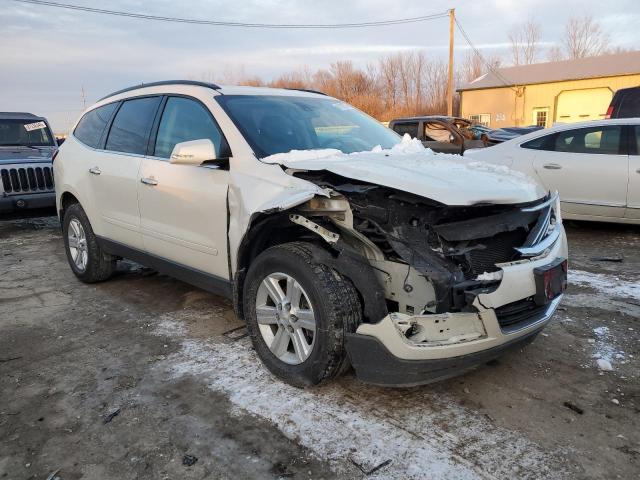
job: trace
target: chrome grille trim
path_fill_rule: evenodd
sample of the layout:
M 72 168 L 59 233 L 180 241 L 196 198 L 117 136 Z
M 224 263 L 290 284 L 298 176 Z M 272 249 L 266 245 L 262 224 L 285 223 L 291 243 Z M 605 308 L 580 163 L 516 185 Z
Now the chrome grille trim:
M 54 190 L 53 170 L 51 165 L 39 166 L 9 166 L 0 168 L 0 181 L 4 195 L 14 195 L 28 193 L 35 193 L 50 192 Z

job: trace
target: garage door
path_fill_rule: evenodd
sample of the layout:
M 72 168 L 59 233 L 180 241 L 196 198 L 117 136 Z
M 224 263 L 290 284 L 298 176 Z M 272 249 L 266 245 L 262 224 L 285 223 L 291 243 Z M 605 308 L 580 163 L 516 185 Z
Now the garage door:
M 592 89 L 572 90 L 563 91 L 558 96 L 555 122 L 570 123 L 589 120 L 596 120 L 604 118 L 612 97 L 612 91 L 608 88 L 596 88 Z

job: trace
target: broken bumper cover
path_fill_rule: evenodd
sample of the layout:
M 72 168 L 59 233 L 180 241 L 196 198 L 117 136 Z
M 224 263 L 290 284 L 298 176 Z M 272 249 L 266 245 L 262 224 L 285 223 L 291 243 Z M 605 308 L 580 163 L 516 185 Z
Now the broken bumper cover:
M 396 387 L 411 387 L 435 382 L 463 374 L 483 364 L 500 356 L 507 351 L 523 347 L 532 341 L 548 322 L 556 308 L 561 298 L 558 298 L 548 306 L 546 313 L 529 328 L 517 335 L 505 336 L 506 340 L 499 342 L 491 342 L 496 345 L 487 349 L 485 344 L 476 352 L 449 357 L 422 359 L 403 359 L 396 356 L 376 337 L 354 333 L 348 335 L 347 348 L 351 362 L 359 379 L 363 382 L 376 385 Z
M 521 347 L 532 341 L 550 320 L 561 301 L 562 295 L 558 295 L 546 305 L 539 306 L 535 305 L 525 310 L 517 310 L 521 304 L 525 307 L 530 305 L 537 292 L 534 270 L 567 256 L 566 238 L 562 230 L 559 240 L 542 255 L 532 259 L 499 265 L 504 276 L 496 291 L 478 295 L 474 302 L 475 312 L 432 314 L 410 316 L 399 313 L 391 313 L 376 324 L 361 324 L 355 333 L 349 334 L 347 340 L 347 351 L 358 378 L 367 383 L 389 386 L 412 386 L 434 382 L 461 374 L 501 355 L 507 350 Z

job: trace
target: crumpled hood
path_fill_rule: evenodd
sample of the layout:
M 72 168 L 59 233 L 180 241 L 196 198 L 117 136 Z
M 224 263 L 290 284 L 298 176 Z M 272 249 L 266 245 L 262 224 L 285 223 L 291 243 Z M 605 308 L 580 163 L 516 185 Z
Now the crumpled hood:
M 312 171 L 325 170 L 349 178 L 389 187 L 422 196 L 450 206 L 464 206 L 482 203 L 501 204 L 511 204 L 531 202 L 541 198 L 546 194 L 545 190 L 529 176 L 503 166 L 468 160 L 461 156 L 436 153 L 424 147 L 420 141 L 405 135 L 401 143 L 387 150 L 377 147 L 369 152 L 346 154 L 334 149 L 299 151 L 273 155 L 262 159 L 264 163 L 279 164 L 292 169 Z

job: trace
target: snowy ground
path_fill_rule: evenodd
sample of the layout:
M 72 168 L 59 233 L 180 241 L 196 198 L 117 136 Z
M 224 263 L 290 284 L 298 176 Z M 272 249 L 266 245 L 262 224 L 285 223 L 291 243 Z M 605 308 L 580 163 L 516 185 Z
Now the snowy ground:
M 640 228 L 569 224 L 571 286 L 554 321 L 533 344 L 465 376 L 430 386 L 411 389 L 384 389 L 361 384 L 352 374 L 320 389 L 298 390 L 278 382 L 261 366 L 247 340 L 224 333 L 239 326 L 227 302 L 176 281 L 131 266 L 110 282 L 91 286 L 79 285 L 68 270 L 55 220 L 0 222 L 0 268 L 4 270 L 0 291 L 0 478 L 43 478 L 59 468 L 61 479 L 98 478 L 373 478 L 388 479 L 637 478 L 640 467 L 640 344 L 640 254 Z M 186 453 L 199 459 L 191 466 L 182 465 Z M 623 259 L 619 263 L 595 259 L 603 256 Z

